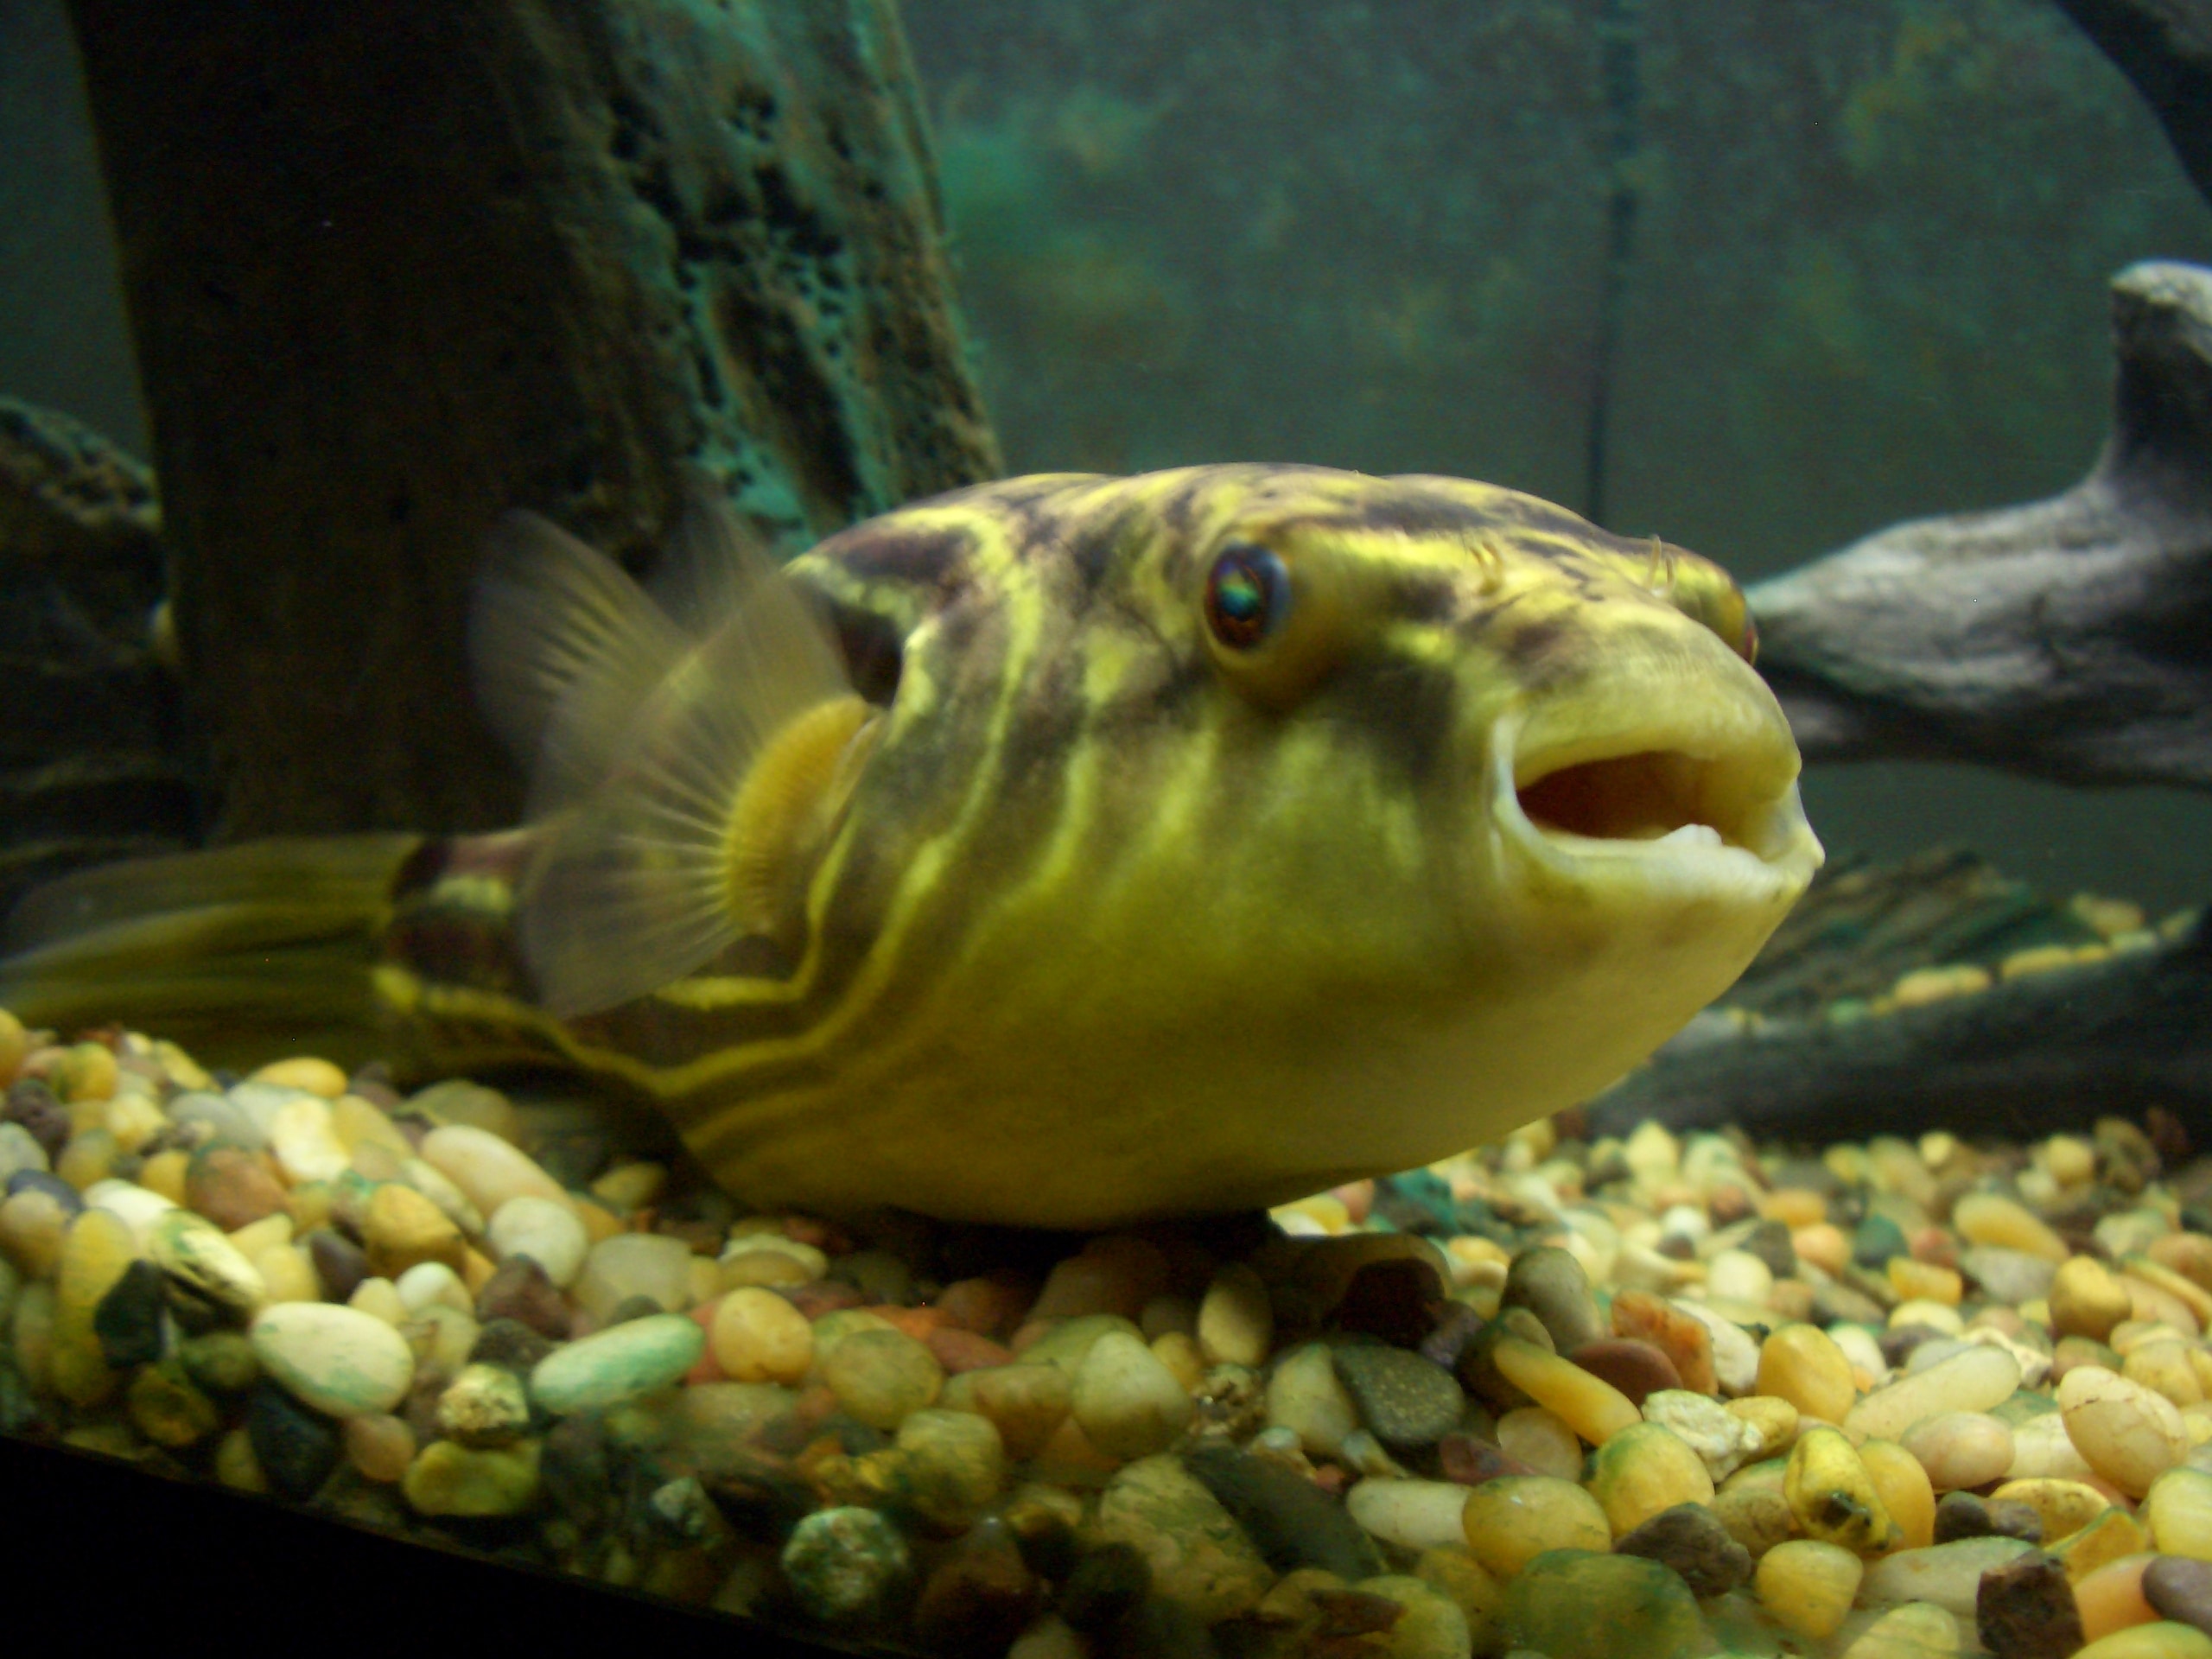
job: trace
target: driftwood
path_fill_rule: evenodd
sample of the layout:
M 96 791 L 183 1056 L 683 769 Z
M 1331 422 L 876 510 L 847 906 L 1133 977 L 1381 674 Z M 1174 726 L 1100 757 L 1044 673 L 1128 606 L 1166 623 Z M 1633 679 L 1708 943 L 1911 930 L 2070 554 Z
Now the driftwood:
M 2056 0 L 2060 7 L 2131 81 L 2158 117 L 2177 157 L 2200 193 L 2212 202 L 2212 0 Z
M 2212 270 L 2165 262 L 2133 265 L 2115 277 L 2112 289 L 2117 371 L 2113 427 L 2089 476 L 2063 495 L 2022 507 L 1917 520 L 1894 526 L 1750 591 L 1763 639 L 1760 666 L 1783 702 L 1808 761 L 1910 758 L 1976 762 L 2072 784 L 2160 783 L 2212 788 Z
M 2173 1112 L 2199 1145 L 2212 1138 L 2212 930 L 2201 912 L 2106 942 L 2079 911 L 2044 901 L 1971 855 L 1936 850 L 1890 868 L 1847 867 L 1824 873 L 1731 995 L 1590 1108 L 1591 1133 L 1623 1133 L 1649 1116 L 1681 1128 L 1738 1123 L 1757 1135 L 1822 1141 L 1937 1128 L 2018 1137 L 2083 1128 L 2101 1112 L 2139 1118 L 2153 1106 Z M 1891 1007 L 1903 976 L 1930 969 L 1968 973 L 1979 985 L 1936 1001 Z M 2023 964 L 2041 955 L 2041 970 L 2007 977 L 2004 963 Z
M 691 6 L 682 0 L 364 0 L 335 7 L 316 0 L 72 0 L 155 442 L 185 677 L 220 780 L 219 832 L 229 836 L 382 827 L 459 830 L 511 821 L 521 803 L 510 762 L 470 711 L 461 639 L 467 584 L 493 518 L 516 504 L 542 510 L 640 565 L 693 479 L 704 478 L 788 545 L 911 498 L 990 476 L 997 461 L 950 306 L 925 124 L 891 0 Z
M 166 588 L 151 481 L 141 465 L 66 416 L 0 399 L 0 910 L 37 882 L 82 865 L 190 845 L 196 837 L 200 812 L 176 683 L 149 648 L 149 623 Z

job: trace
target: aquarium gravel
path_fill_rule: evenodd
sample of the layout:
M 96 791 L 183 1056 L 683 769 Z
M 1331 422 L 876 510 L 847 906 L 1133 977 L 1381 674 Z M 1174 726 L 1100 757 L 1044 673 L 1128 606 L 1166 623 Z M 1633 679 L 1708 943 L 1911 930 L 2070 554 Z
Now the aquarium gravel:
M 1875 1659 L 1986 1651 L 2012 1659 L 2212 1655 L 2212 1173 L 2163 1112 L 2020 1146 L 1945 1134 L 1792 1149 L 1646 1124 L 1624 1139 L 1577 1140 L 1572 1114 L 1408 1175 L 1341 1188 L 1256 1216 L 1081 1236 L 747 1214 L 614 1111 L 447 1080 L 410 1095 L 313 1056 L 278 1058 L 240 1079 L 210 1074 L 175 1046 L 115 1029 L 62 1043 L 2 1014 L 0 1427 L 448 1547 L 480 1550 L 850 1643 L 1038 1659 L 1159 1653 L 1419 1658 L 1797 1654 Z

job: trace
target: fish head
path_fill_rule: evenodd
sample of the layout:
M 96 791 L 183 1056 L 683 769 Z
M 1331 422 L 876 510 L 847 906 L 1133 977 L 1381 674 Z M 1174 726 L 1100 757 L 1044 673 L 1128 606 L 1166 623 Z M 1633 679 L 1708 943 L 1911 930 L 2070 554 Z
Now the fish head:
M 1077 1107 L 1142 1096 L 1186 1124 L 1274 1122 L 1268 1152 L 1241 1174 L 1228 1141 L 1189 1159 L 1211 1195 L 1267 1198 L 1440 1156 L 1593 1093 L 1640 1060 L 1733 981 L 1803 890 L 1822 855 L 1797 800 L 1798 756 L 1778 705 L 1749 664 L 1751 630 L 1740 592 L 1719 567 L 1681 550 L 1614 537 L 1533 497 L 1463 480 L 1241 465 L 1143 475 L 1013 480 L 923 504 L 835 538 L 793 569 L 827 603 L 842 636 L 896 656 L 883 730 L 826 874 L 861 902 L 856 928 L 876 937 L 894 899 L 938 918 L 931 969 L 961 1013 L 963 1052 L 1014 1054 L 995 1086 L 1020 1094 L 1024 1065 Z

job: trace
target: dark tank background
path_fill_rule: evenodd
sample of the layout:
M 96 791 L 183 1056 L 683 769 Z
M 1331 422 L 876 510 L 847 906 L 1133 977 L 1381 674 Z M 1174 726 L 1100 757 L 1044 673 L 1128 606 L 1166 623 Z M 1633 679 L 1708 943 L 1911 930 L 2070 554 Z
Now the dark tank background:
M 1627 18 L 1637 32 L 1637 222 L 1613 377 L 1606 520 L 1706 551 L 1748 580 L 1774 573 L 1905 517 L 2022 502 L 2070 486 L 2092 459 L 2107 423 L 2107 279 L 2144 257 L 2212 260 L 2212 222 L 2133 89 L 2046 0 L 1690 0 L 1630 6 L 1570 0 L 1465 7 L 1439 0 L 1109 3 L 1104 0 L 918 0 L 905 20 L 928 86 L 965 308 L 1009 467 L 1122 469 L 1257 457 L 1493 479 L 1580 508 L 1605 245 L 1606 143 L 1624 113 L 1603 73 L 1599 25 Z M 0 0 L 0 391 L 77 415 L 142 454 L 147 447 L 71 48 L 56 0 Z M 2048 890 L 2095 887 L 2167 908 L 2212 888 L 2212 803 L 2172 791 L 2073 791 L 1955 768 L 1884 764 L 1815 772 L 1807 805 L 1832 851 L 1896 856 L 1933 841 L 1964 842 Z

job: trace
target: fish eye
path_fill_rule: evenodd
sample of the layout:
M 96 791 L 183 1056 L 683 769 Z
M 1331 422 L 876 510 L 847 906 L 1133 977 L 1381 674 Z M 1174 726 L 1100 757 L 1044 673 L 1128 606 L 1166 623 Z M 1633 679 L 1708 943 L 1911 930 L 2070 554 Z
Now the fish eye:
M 1224 647 L 1236 652 L 1253 651 L 1280 629 L 1292 608 L 1292 592 L 1288 573 L 1281 559 L 1268 549 L 1251 543 L 1233 543 L 1218 555 L 1209 573 L 1205 591 L 1206 620 L 1216 639 Z

